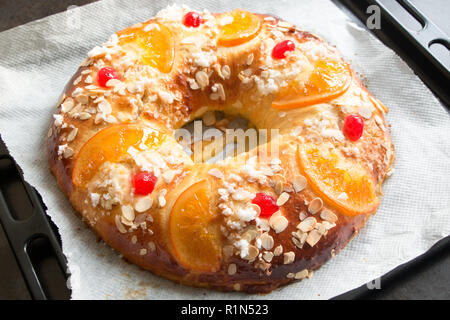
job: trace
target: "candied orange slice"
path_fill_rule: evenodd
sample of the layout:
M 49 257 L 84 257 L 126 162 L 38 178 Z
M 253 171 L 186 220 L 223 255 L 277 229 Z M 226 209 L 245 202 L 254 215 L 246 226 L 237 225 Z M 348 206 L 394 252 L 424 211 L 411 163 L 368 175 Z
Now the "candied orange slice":
M 137 53 L 143 63 L 155 68 L 156 68 L 162 72 L 167 73 L 171 71 L 174 59 L 175 51 L 174 38 L 171 31 L 164 25 L 157 23 L 150 23 L 138 28 L 131 27 L 116 33 L 119 37 L 119 44 L 126 50 L 131 50 Z
M 298 147 L 297 154 L 297 160 L 300 170 L 305 176 L 312 189 L 326 202 L 331 206 L 341 210 L 345 215 L 354 216 L 361 214 L 369 214 L 375 212 L 379 204 L 379 200 L 376 194 L 374 181 L 368 173 L 360 166 L 346 159 L 338 154 L 335 150 L 311 144 L 306 144 Z
M 314 62 L 314 68 L 308 80 L 304 83 L 293 82 L 288 86 L 280 91 L 277 97 L 272 103 L 272 107 L 278 109 L 290 109 L 303 107 L 325 102 L 329 101 L 345 93 L 348 88 L 351 81 L 351 72 L 347 64 L 342 61 L 320 59 Z
M 134 147 L 139 150 L 144 145 L 148 148 L 157 148 L 162 142 L 165 136 L 161 132 L 138 125 L 126 124 L 121 124 L 108 127 L 98 132 L 84 144 L 77 156 L 72 174 L 72 180 L 74 185 L 81 186 L 89 182 L 103 163 L 107 161 L 116 162 L 126 153 L 129 147 Z
M 187 189 L 179 196 L 174 205 L 171 212 L 169 222 L 169 231 L 171 242 L 175 252 L 176 257 L 183 266 L 191 270 L 202 272 L 216 272 L 220 267 L 221 254 L 220 231 L 218 224 L 212 222 L 219 217 L 210 206 L 209 189 L 207 181 L 203 180 L 191 186 Z
M 257 36 L 261 28 L 261 21 L 259 17 L 247 11 L 237 9 L 228 13 L 222 14 L 218 17 L 220 28 L 218 42 L 219 45 L 227 47 L 235 46 L 246 42 Z

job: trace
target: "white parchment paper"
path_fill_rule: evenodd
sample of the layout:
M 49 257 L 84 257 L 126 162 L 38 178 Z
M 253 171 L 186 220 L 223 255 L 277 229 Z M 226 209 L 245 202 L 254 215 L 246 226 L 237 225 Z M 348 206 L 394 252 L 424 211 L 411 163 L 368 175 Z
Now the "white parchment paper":
M 80 221 L 58 187 L 48 168 L 44 144 L 52 113 L 64 86 L 91 48 L 107 40 L 113 32 L 130 25 L 150 18 L 167 5 L 168 1 L 134 0 L 107 0 L 74 9 L 0 33 L 0 133 L 11 154 L 23 170 L 25 179 L 38 190 L 48 208 L 48 213 L 56 224 L 62 237 L 63 250 L 68 259 L 74 299 L 121 299 L 125 298 L 200 299 L 323 299 L 330 298 L 366 283 L 423 253 L 437 241 L 450 234 L 450 118 L 442 106 L 402 60 L 366 31 L 354 25 L 340 10 L 327 0 L 311 1 L 305 0 L 249 1 L 232 0 L 216 1 L 210 0 L 182 1 L 196 10 L 224 11 L 238 7 L 261 13 L 272 13 L 305 29 L 319 34 L 338 47 L 356 71 L 364 75 L 369 89 L 391 109 L 387 117 L 392 127 L 392 136 L 396 149 L 396 169 L 394 174 L 384 185 L 384 196 L 379 210 L 357 237 L 337 256 L 315 273 L 311 279 L 278 290 L 268 295 L 248 295 L 240 293 L 222 293 L 178 285 L 122 261 L 118 254 L 102 243 L 98 243 L 93 233 Z

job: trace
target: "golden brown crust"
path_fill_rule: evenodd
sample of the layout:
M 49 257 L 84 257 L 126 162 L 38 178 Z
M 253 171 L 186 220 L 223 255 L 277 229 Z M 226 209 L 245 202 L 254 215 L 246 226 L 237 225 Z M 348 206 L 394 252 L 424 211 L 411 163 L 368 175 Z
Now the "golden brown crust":
M 62 111 L 60 103 L 68 97 L 73 97 L 76 89 L 89 85 L 76 80 L 94 75 L 99 66 L 91 61 L 88 65 L 80 67 L 67 86 L 55 114 L 62 115 L 62 125 L 57 119 L 51 126 L 47 142 L 48 161 L 59 186 L 68 197 L 74 207 L 101 238 L 131 262 L 156 274 L 181 283 L 227 291 L 239 290 L 251 293 L 267 293 L 280 286 L 311 275 L 312 271 L 318 268 L 341 250 L 364 225 L 372 212 L 355 216 L 349 216 L 333 210 L 339 217 L 335 225 L 313 246 L 306 244 L 299 250 L 293 242 L 292 233 L 298 231 L 296 226 L 300 223 L 299 213 L 308 211 L 308 204 L 316 196 L 310 188 L 300 193 L 292 193 L 282 209 L 282 213 L 289 223 L 284 232 L 276 233 L 272 228 L 267 232 L 274 240 L 274 248 L 281 245 L 284 253 L 272 257 L 269 267 L 261 268 L 237 255 L 223 259 L 220 270 L 216 272 L 197 272 L 189 270 L 177 261 L 168 238 L 167 217 L 174 202 L 181 192 L 191 184 L 203 178 L 218 182 L 205 172 L 210 168 L 202 164 L 179 165 L 180 171 L 174 181 L 163 186 L 168 191 L 166 208 L 154 209 L 151 234 L 147 229 L 134 229 L 130 232 L 119 232 L 114 218 L 120 214 L 120 205 L 113 205 L 111 209 L 105 210 L 89 202 L 92 191 L 87 187 L 76 187 L 72 182 L 72 173 L 76 157 L 82 146 L 100 130 L 112 124 L 105 121 L 96 122 L 95 114 L 90 115 L 89 119 L 80 119 L 80 112 L 71 116 Z M 252 53 L 254 61 L 260 61 L 262 53 L 257 39 L 254 44 L 246 44 L 238 51 L 231 51 L 218 57 L 217 62 L 220 66 L 228 65 L 232 73 L 226 80 L 217 72 L 212 72 L 208 82 L 221 84 L 227 94 L 226 99 L 211 99 L 211 90 L 194 90 L 190 88 L 191 74 L 185 72 L 181 65 L 175 65 L 172 80 L 165 82 L 165 90 L 179 94 L 182 98 L 169 105 L 160 98 L 156 103 L 151 102 L 151 92 L 121 94 L 114 94 L 108 98 L 116 116 L 121 112 L 132 118 L 118 122 L 138 122 L 146 125 L 167 126 L 168 130 L 175 129 L 195 118 L 203 105 L 210 105 L 214 109 L 237 113 L 236 109 L 229 106 L 239 100 L 245 106 L 238 112 L 253 120 L 258 128 L 279 128 L 284 137 L 288 137 L 295 126 L 283 118 L 272 119 L 280 112 L 270 108 L 264 116 L 257 116 L 261 111 L 252 106 L 250 94 L 245 96 L 244 91 L 254 92 L 238 81 L 240 72 L 246 68 L 245 57 Z M 361 153 L 358 160 L 368 165 L 379 189 L 393 163 L 393 151 L 382 110 L 377 105 L 366 122 L 366 139 L 357 145 Z M 348 103 L 354 96 L 359 96 L 358 104 L 373 98 L 354 73 L 352 87 L 344 96 L 331 101 L 328 105 L 314 108 L 308 107 L 304 113 L 293 113 L 294 123 L 302 124 L 304 119 L 332 111 L 339 124 L 344 115 L 350 113 L 341 106 L 354 110 Z M 295 175 L 291 167 L 295 166 L 292 149 L 288 146 L 293 142 L 281 140 L 281 149 L 286 148 L 286 154 L 280 158 L 283 163 L 282 174 L 289 183 Z M 323 41 L 307 32 L 291 27 L 285 27 L 285 36 L 295 38 L 299 42 Z M 139 106 L 137 116 L 131 109 L 130 97 L 137 97 L 146 107 Z M 225 163 L 219 168 L 226 173 L 238 172 L 238 165 Z M 285 264 L 286 252 L 296 252 L 292 262 Z M 264 20 L 265 25 L 276 25 L 281 21 L 275 18 Z M 272 96 L 261 97 L 261 106 L 269 104 Z M 83 108 L 93 106 L 96 98 L 91 96 Z M 228 267 L 235 263 L 237 272 L 229 274 Z M 67 137 L 76 129 L 76 138 L 69 142 Z M 256 77 L 262 75 L 258 65 L 253 70 Z M 263 188 L 273 188 L 268 182 Z M 333 140 L 336 146 L 344 143 Z M 261 14 L 261 19 L 269 17 Z M 349 158 L 356 157 L 350 153 Z

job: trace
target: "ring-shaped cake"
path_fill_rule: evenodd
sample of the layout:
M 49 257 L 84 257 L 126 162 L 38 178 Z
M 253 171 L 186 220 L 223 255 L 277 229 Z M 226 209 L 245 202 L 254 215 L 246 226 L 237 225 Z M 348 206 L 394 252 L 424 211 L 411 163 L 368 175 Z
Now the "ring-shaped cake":
M 91 51 L 67 86 L 58 105 L 48 136 L 48 160 L 60 187 L 83 218 L 104 241 L 133 263 L 156 274 L 184 284 L 218 289 L 251 292 L 268 292 L 281 285 L 305 278 L 343 248 L 378 208 L 382 182 L 390 174 L 394 155 L 384 115 L 388 109 L 371 95 L 334 47 L 317 37 L 275 17 L 238 10 L 217 14 L 172 6 L 162 11 L 154 18 L 118 32 L 107 42 Z M 210 123 L 213 110 L 246 118 L 259 130 L 277 130 L 275 134 L 251 150 L 215 163 L 193 161 L 175 137 L 177 130 L 194 119 L 207 116 Z

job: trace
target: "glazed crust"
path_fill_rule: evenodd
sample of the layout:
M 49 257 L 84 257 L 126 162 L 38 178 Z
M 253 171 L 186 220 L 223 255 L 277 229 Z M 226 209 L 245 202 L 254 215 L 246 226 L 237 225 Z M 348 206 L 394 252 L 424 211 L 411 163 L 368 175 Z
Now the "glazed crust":
M 263 270 L 236 254 L 228 258 L 222 257 L 220 270 L 213 272 L 201 272 L 190 270 L 181 264 L 173 254 L 167 230 L 167 219 L 174 202 L 182 191 L 192 184 L 203 179 L 211 179 L 215 190 L 217 181 L 206 173 L 211 166 L 200 164 L 182 165 L 181 172 L 165 188 L 169 190 L 166 207 L 152 210 L 154 220 L 151 234 L 140 228 L 125 233 L 119 232 L 114 218 L 120 211 L 119 206 L 114 204 L 107 214 L 97 206 L 88 204 L 90 190 L 86 187 L 76 187 L 71 180 L 77 155 L 88 140 L 101 130 L 113 124 L 103 121 L 96 123 L 94 115 L 84 121 L 61 111 L 61 103 L 74 96 L 74 90 L 87 85 L 76 80 L 87 75 L 94 75 L 99 66 L 95 61 L 100 58 L 109 63 L 102 55 L 91 59 L 79 68 L 66 87 L 55 114 L 62 115 L 62 124 L 57 121 L 51 125 L 47 142 L 48 161 L 59 186 L 69 199 L 75 209 L 100 238 L 131 262 L 156 274 L 180 283 L 225 291 L 238 290 L 250 293 L 267 293 L 280 286 L 296 281 L 294 274 L 307 269 L 307 276 L 339 252 L 362 227 L 372 213 L 349 216 L 330 208 L 339 218 L 334 226 L 313 246 L 306 244 L 300 249 L 292 242 L 292 235 L 300 221 L 299 212 L 308 212 L 308 203 L 317 195 L 309 188 L 299 193 L 292 193 L 282 209 L 282 213 L 289 223 L 286 229 L 278 234 L 272 229 L 267 233 L 274 238 L 274 248 L 281 245 L 284 252 L 295 252 L 295 257 L 292 263 L 285 264 L 284 255 L 274 256 L 268 269 Z M 228 65 L 231 70 L 230 78 L 223 80 L 217 72 L 213 72 L 209 79 L 210 83 L 222 83 L 227 95 L 226 100 L 211 100 L 206 90 L 191 90 L 189 82 L 189 77 L 180 63 L 176 62 L 165 87 L 169 91 L 181 93 L 182 99 L 173 103 L 167 112 L 167 104 L 158 100 L 154 103 L 166 106 L 166 114 L 157 107 L 143 107 L 136 118 L 117 121 L 139 123 L 149 126 L 175 130 L 198 116 L 200 107 L 208 104 L 213 109 L 242 114 L 250 119 L 258 128 L 279 128 L 283 137 L 288 135 L 294 127 L 303 123 L 304 119 L 321 113 L 327 108 L 334 110 L 337 123 L 342 126 L 342 119 L 348 113 L 339 108 L 356 95 L 361 100 L 374 102 L 373 115 L 365 121 L 366 138 L 359 146 L 360 154 L 356 161 L 367 164 L 380 192 L 382 183 L 393 162 L 393 149 L 386 127 L 383 106 L 367 90 L 354 73 L 350 92 L 357 92 L 353 97 L 348 93 L 319 107 L 308 107 L 304 113 L 293 113 L 294 121 L 290 123 L 280 117 L 274 120 L 273 115 L 280 112 L 269 108 L 266 116 L 255 116 L 261 111 L 252 109 L 250 100 L 238 78 L 245 65 L 243 61 L 251 53 L 256 61 L 261 61 L 260 41 L 269 34 L 269 29 L 282 21 L 265 15 L 259 15 L 263 23 L 263 29 L 257 38 L 233 51 L 218 56 L 217 61 L 220 65 Z M 310 41 L 319 43 L 333 49 L 322 40 L 309 33 L 290 26 L 283 31 L 284 35 L 301 43 Z M 280 149 L 286 148 L 286 152 L 280 160 L 287 165 L 283 169 L 284 177 L 289 181 L 294 175 L 290 168 L 295 166 L 294 154 L 290 147 L 291 141 L 280 140 Z M 132 113 L 127 96 L 113 95 L 109 97 L 114 112 Z M 225 162 L 216 166 L 226 173 L 237 171 L 237 165 Z M 244 105 L 240 112 L 229 106 L 239 99 Z M 274 96 L 269 95 L 261 98 L 260 105 L 269 105 Z M 76 127 L 76 138 L 67 142 L 68 134 Z M 228 268 L 230 264 L 236 264 L 237 273 L 229 274 Z M 86 106 L 94 106 L 93 98 L 89 96 Z M 139 97 L 145 103 L 148 92 Z M 150 242 L 155 244 L 154 250 L 147 249 Z M 341 141 L 333 141 L 337 145 L 343 145 Z M 142 248 L 146 248 L 146 253 L 142 254 Z M 60 145 L 67 145 L 62 150 Z

